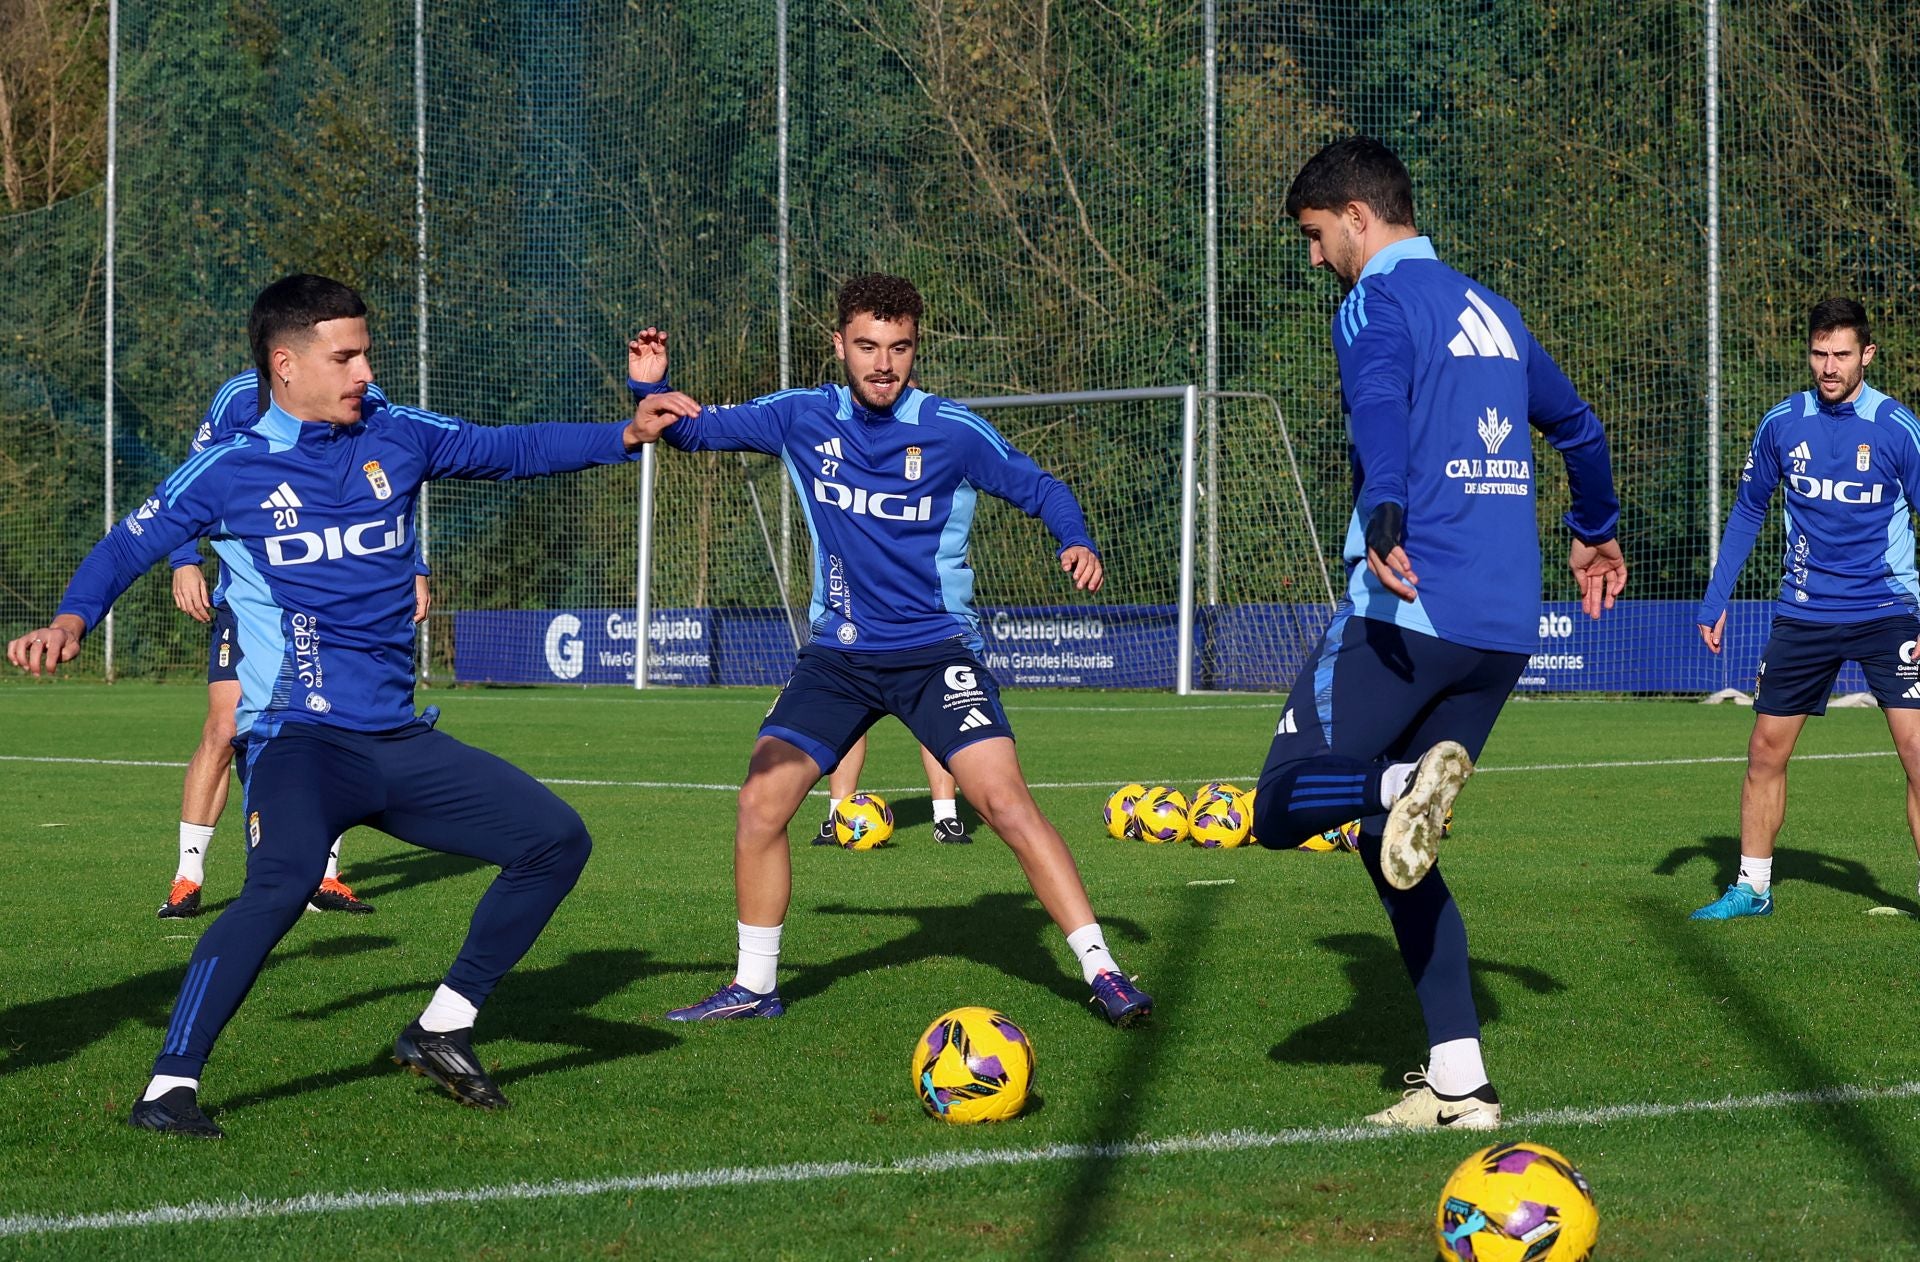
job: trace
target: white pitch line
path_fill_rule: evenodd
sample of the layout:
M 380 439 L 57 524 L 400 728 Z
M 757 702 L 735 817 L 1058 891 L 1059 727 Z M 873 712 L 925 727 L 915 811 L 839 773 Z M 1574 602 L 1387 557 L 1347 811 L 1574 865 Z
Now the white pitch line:
M 1575 763 L 1497 765 L 1476 767 L 1476 774 L 1525 773 L 1653 768 L 1745 763 L 1746 755 L 1736 755 Z M 739 783 L 717 783 L 535 777 L 547 785 L 693 791 L 737 792 Z M 187 766 L 182 762 L 94 758 L 0 755 L 0 762 L 10 762 L 168 768 L 177 769 Z M 1893 757 L 1893 749 L 1858 752 L 1795 754 L 1796 761 L 1850 760 Z M 1103 789 L 1111 787 L 1110 780 L 1067 782 L 1033 782 L 1028 787 L 1035 790 Z M 884 795 L 915 794 L 926 787 L 922 784 L 881 787 L 871 790 Z M 1226 777 L 1234 781 L 1257 778 L 1257 771 Z M 811 797 L 828 796 L 825 790 L 812 790 Z
M 243 1199 L 156 1206 L 145 1210 L 79 1214 L 23 1214 L 0 1218 L 0 1238 L 197 1223 L 225 1222 L 371 1210 L 591 1197 L 605 1194 L 790 1184 L 879 1175 L 934 1175 L 973 1169 L 1091 1160 L 1110 1161 L 1193 1154 L 1420 1139 L 1440 1132 L 1411 1132 L 1368 1126 L 1297 1128 L 1267 1132 L 1238 1129 L 1163 1139 L 937 1153 L 880 1163 L 806 1162 L 750 1167 L 724 1167 L 604 1178 L 437 1189 L 320 1193 L 278 1200 Z M 1541 1110 L 1512 1117 L 1505 1131 L 1542 1126 L 1603 1126 L 1614 1123 L 1803 1106 L 1823 1106 L 1920 1097 L 1920 1080 L 1879 1087 L 1842 1086 L 1795 1092 L 1779 1091 L 1706 1100 Z

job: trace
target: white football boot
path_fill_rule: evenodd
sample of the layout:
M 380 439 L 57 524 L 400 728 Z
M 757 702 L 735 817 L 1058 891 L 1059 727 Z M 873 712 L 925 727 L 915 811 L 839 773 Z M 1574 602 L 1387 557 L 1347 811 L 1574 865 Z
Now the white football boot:
M 1474 769 L 1465 747 L 1453 741 L 1440 741 L 1425 752 L 1419 760 L 1408 785 L 1392 805 L 1382 834 L 1381 865 L 1388 884 L 1405 891 L 1417 885 L 1436 861 L 1438 843 L 1445 832 L 1455 799 Z
M 1428 1082 L 1425 1070 L 1408 1072 L 1403 1079 L 1410 1085 L 1400 1102 L 1366 1117 L 1364 1121 L 1377 1126 L 1406 1129 L 1493 1130 L 1501 1124 L 1501 1105 L 1491 1084 L 1484 1085 L 1473 1093 L 1459 1098 L 1447 1098 L 1436 1093 Z

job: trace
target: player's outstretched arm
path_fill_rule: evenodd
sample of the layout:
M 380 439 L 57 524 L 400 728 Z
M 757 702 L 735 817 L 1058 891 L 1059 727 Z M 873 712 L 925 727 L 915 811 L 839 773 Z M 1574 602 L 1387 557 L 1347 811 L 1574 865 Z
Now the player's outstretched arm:
M 1061 551 L 1060 558 L 1063 571 L 1071 576 L 1076 589 L 1093 593 L 1099 590 L 1104 580 L 1104 570 L 1100 557 L 1091 549 L 1083 545 L 1076 545 Z
M 1626 585 L 1628 570 L 1617 538 L 1598 544 L 1587 544 L 1576 539 L 1570 547 L 1569 564 L 1580 589 L 1583 609 L 1589 618 L 1598 619 L 1604 610 L 1611 609 Z
M 23 635 L 8 644 L 7 657 L 12 664 L 36 676 L 55 673 L 59 664 L 71 660 L 78 655 L 86 627 L 85 621 L 74 615 L 62 614 L 55 617 L 49 625 Z

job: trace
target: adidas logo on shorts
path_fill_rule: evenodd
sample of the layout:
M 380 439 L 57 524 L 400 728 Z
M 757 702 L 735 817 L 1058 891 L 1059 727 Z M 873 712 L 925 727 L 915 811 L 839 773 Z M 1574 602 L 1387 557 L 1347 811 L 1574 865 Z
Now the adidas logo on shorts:
M 987 716 L 977 707 L 971 707 L 959 726 L 962 732 L 993 725 L 993 720 Z
M 1916 681 L 1916 683 L 1911 686 L 1902 694 L 1903 698 L 1908 699 L 1920 700 L 1920 681 Z

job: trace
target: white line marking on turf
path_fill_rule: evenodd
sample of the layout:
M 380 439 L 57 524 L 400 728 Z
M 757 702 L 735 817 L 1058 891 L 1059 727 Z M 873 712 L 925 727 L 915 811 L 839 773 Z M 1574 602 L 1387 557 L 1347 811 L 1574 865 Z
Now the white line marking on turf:
M 1746 754 L 1719 756 L 1570 763 L 1496 765 L 1476 767 L 1476 774 L 1523 773 L 1657 768 L 1746 763 Z M 714 783 L 536 777 L 547 785 L 736 792 L 739 783 Z M 12 762 L 160 768 L 180 769 L 188 765 L 184 762 L 72 757 L 0 755 L 0 762 Z M 1890 749 L 1858 752 L 1795 754 L 1795 761 L 1850 760 L 1893 757 L 1895 751 Z M 1030 790 L 1068 790 L 1110 788 L 1110 780 L 1093 781 L 1029 783 Z M 872 791 L 888 795 L 917 793 L 925 788 L 922 784 L 878 788 Z M 1228 777 L 1235 781 L 1257 778 L 1257 772 Z M 826 790 L 813 790 L 810 796 L 827 797 Z
M 505 1184 L 462 1188 L 325 1193 L 275 1200 L 244 1199 L 156 1206 L 145 1210 L 78 1214 L 21 1214 L 0 1218 L 0 1238 L 205 1222 L 224 1222 L 384 1209 L 587 1197 L 608 1194 L 800 1183 L 888 1174 L 938 1174 L 971 1169 L 1073 1161 L 1106 1160 L 1413 1139 L 1441 1132 L 1412 1132 L 1368 1126 L 1298 1128 L 1266 1133 L 1239 1129 L 1164 1139 L 938 1153 L 881 1163 L 807 1162 L 752 1167 L 725 1167 L 595 1179 Z M 1512 1117 L 1505 1130 L 1543 1126 L 1603 1126 L 1611 1123 L 1811 1105 L 1822 1106 L 1920 1097 L 1920 1080 L 1879 1087 L 1845 1086 L 1704 1100 L 1541 1110 Z
M 1192 880 L 1186 883 L 1189 887 L 1200 886 L 1222 886 L 1235 884 L 1236 880 L 1232 878 L 1218 879 Z

